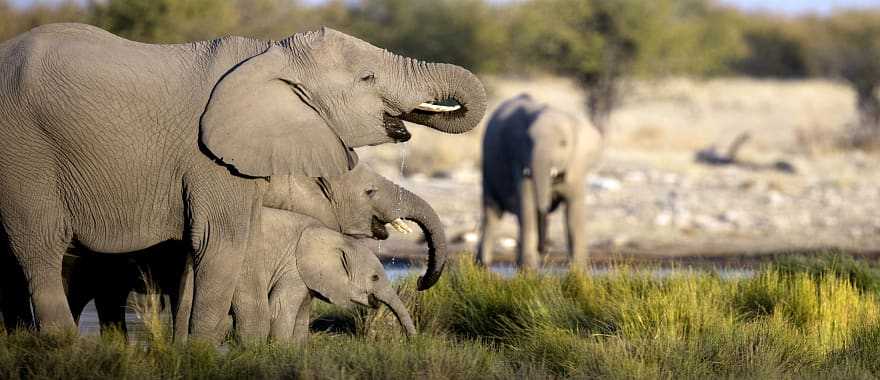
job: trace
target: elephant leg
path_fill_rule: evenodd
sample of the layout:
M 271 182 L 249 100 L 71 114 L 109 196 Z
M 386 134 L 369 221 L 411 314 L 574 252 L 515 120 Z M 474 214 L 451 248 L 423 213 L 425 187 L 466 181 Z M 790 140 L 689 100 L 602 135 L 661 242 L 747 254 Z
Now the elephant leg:
M 267 298 L 265 289 L 254 288 L 247 275 L 241 273 L 252 264 L 246 258 L 254 242 L 259 241 L 262 205 L 260 181 L 230 178 L 228 172 L 211 167 L 210 171 L 195 173 L 193 178 L 185 178 L 185 187 L 193 190 L 186 194 L 189 225 L 189 236 L 193 257 L 193 291 L 190 333 L 193 339 L 205 340 L 218 344 L 222 338 L 221 324 L 227 317 L 236 293 L 251 295 L 263 292 L 263 298 Z M 261 334 L 264 339 L 268 334 L 268 317 L 263 332 L 258 329 L 248 329 L 247 320 L 235 320 L 236 327 L 244 327 L 245 334 Z M 265 309 L 254 311 L 268 313 L 268 302 L 264 301 Z
M 27 281 L 18 263 L 12 255 L 8 253 L 0 252 L 0 294 L 0 307 L 2 307 L 2 313 L 4 325 L 7 329 L 18 328 L 30 328 L 34 327 L 34 322 L 29 295 L 26 290 L 27 286 Z
M 275 341 L 287 342 L 295 338 L 296 331 L 301 305 L 305 302 L 308 296 L 307 291 L 301 284 L 298 288 L 291 280 L 285 278 L 279 281 L 273 288 L 269 296 L 270 309 L 272 313 L 270 327 L 270 338 Z
M 180 280 L 179 289 L 175 292 L 171 292 L 171 300 L 173 324 L 173 342 L 181 344 L 186 342 L 189 334 L 189 327 L 192 310 L 193 288 L 194 277 L 192 256 L 187 253 L 187 257 Z
M 547 233 L 549 214 L 548 212 L 544 212 L 538 211 L 537 220 L 538 247 L 537 249 L 542 258 L 545 259 L 549 249 L 547 241 Z
M 503 210 L 489 196 L 484 194 L 483 198 L 482 207 L 481 234 L 476 261 L 479 264 L 488 267 L 492 264 L 495 235 L 497 226 L 503 215 Z
M 58 215 L 49 215 L 49 213 L 28 214 L 20 216 L 14 226 L 7 225 L 6 229 L 11 245 L 11 251 L 20 264 L 28 285 L 38 328 L 42 331 L 53 331 L 62 330 L 75 331 L 76 327 L 65 292 L 62 274 L 62 265 L 63 257 L 71 241 L 71 237 Z M 54 210 L 50 201 L 44 203 L 38 210 Z
M 567 239 L 570 258 L 570 267 L 585 270 L 588 263 L 589 254 L 587 244 L 587 239 L 584 232 L 586 217 L 585 202 L 583 194 L 577 192 L 566 201 L 566 219 Z
M 296 316 L 293 338 L 294 343 L 305 344 L 307 341 L 310 334 L 311 308 L 312 300 L 310 296 L 306 296 L 300 306 Z
M 255 288 L 266 289 L 267 287 L 263 285 L 259 278 L 250 278 L 249 273 L 245 272 L 239 280 L 240 286 L 236 288 L 232 304 L 232 308 L 237 336 L 242 342 L 255 342 L 268 337 L 270 332 L 270 326 L 271 318 L 268 295 L 263 292 L 254 292 L 249 289 Z
M 118 329 L 123 332 L 127 331 L 125 320 L 125 308 L 127 307 L 128 295 L 127 289 L 123 290 L 113 289 L 112 291 L 102 294 L 97 295 L 94 301 L 102 332 L 106 332 L 114 329 Z
M 232 301 L 239 270 L 242 263 L 243 250 L 225 241 L 217 247 L 210 248 L 197 255 L 202 257 L 197 261 L 194 270 L 192 317 L 190 323 L 190 328 L 193 337 L 217 343 L 221 340 L 220 331 L 221 324 L 225 319 Z
M 535 185 L 531 178 L 522 178 L 520 185 L 520 208 L 518 214 L 519 230 L 517 263 L 521 269 L 530 270 L 538 269 L 538 215 L 535 190 Z

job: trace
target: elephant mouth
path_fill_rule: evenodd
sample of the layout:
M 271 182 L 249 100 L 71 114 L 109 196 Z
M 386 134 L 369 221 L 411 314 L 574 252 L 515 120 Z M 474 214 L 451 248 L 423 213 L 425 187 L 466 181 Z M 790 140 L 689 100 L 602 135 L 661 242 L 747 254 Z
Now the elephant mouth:
M 411 137 L 410 132 L 406 129 L 404 124 L 402 120 L 398 118 L 385 113 L 383 116 L 383 121 L 385 130 L 387 135 L 393 139 L 398 142 L 404 142 L 408 141 Z
M 390 222 L 385 222 L 373 215 L 371 222 L 371 230 L 372 238 L 379 240 L 385 240 L 390 236 L 387 227 L 389 223 L 394 230 L 403 234 L 408 234 L 413 232 L 411 228 L 404 223 L 404 219 L 400 218 L 394 220 Z
M 386 227 L 385 228 L 385 223 L 375 216 L 372 216 L 371 227 L 372 238 L 379 240 L 385 240 L 389 238 L 389 233 Z
M 383 122 L 387 135 L 398 142 L 407 142 L 411 137 L 410 133 L 405 127 L 403 121 L 406 120 L 416 122 L 416 120 L 421 118 L 412 116 L 420 116 L 435 114 L 452 114 L 464 112 L 462 105 L 457 101 L 453 99 L 448 99 L 440 101 L 434 101 L 424 102 L 417 105 L 411 110 L 403 112 L 396 116 L 393 116 L 387 112 L 383 114 Z

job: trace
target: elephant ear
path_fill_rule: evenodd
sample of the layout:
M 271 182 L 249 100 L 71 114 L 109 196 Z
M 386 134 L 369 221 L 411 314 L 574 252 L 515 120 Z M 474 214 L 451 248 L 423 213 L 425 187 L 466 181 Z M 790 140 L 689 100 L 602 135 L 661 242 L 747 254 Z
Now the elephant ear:
M 351 297 L 352 281 L 351 262 L 347 252 L 343 248 L 345 243 L 340 233 L 321 227 L 312 227 L 304 231 L 295 253 L 297 269 L 303 281 L 312 292 L 318 293 L 321 297 L 334 304 L 345 304 Z
M 340 138 L 308 102 L 309 96 L 300 79 L 292 77 L 289 58 L 282 48 L 274 44 L 266 51 L 243 62 L 224 75 L 215 87 L 201 119 L 201 144 L 216 158 L 240 174 L 256 177 L 268 177 L 276 175 L 301 175 L 315 177 L 338 175 L 350 170 L 356 164 L 357 158 L 353 151 L 345 146 Z

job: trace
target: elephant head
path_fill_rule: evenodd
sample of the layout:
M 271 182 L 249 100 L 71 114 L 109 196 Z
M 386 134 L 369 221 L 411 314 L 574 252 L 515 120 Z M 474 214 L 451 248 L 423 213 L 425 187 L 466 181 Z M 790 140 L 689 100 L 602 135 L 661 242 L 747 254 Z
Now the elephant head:
M 439 278 L 444 268 L 448 253 L 445 231 L 442 223 L 435 211 L 424 199 L 381 176 L 363 165 L 358 165 L 351 171 L 339 176 L 316 179 L 296 177 L 273 178 L 264 198 L 264 206 L 292 211 L 311 216 L 319 220 L 326 226 L 335 228 L 346 235 L 362 238 L 386 239 L 389 235 L 385 225 L 390 224 L 399 231 L 410 232 L 403 220 L 408 220 L 417 224 L 423 232 L 428 246 L 428 262 L 426 273 L 419 279 L 418 290 L 429 289 Z
M 379 260 L 370 249 L 355 239 L 323 227 L 312 227 L 303 231 L 295 252 L 296 266 L 303 281 L 310 292 L 325 301 L 343 307 L 349 307 L 356 304 L 377 308 L 380 303 L 387 305 L 395 315 L 409 337 L 417 333 L 409 313 L 391 285 Z
M 240 174 L 257 177 L 291 174 L 318 177 L 341 174 L 355 166 L 356 157 L 350 148 L 409 140 L 410 136 L 403 123 L 404 119 L 447 133 L 463 133 L 475 127 L 485 112 L 486 98 L 483 86 L 475 76 L 463 68 L 449 64 L 427 63 L 396 55 L 358 39 L 328 28 L 300 34 L 268 44 L 263 52 L 240 63 L 224 75 L 215 86 L 201 119 L 201 144 L 218 160 Z
M 566 115 L 545 111 L 535 120 L 528 132 L 530 145 L 530 156 L 525 164 L 527 176 L 531 178 L 534 184 L 536 202 L 539 213 L 546 214 L 550 212 L 554 206 L 553 193 L 553 184 L 563 180 L 574 152 L 575 139 L 572 122 Z

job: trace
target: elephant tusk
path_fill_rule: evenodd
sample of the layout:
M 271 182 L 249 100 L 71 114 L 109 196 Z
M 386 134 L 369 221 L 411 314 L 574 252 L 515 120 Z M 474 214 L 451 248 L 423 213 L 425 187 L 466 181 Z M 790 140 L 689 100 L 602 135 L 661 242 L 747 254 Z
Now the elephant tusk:
M 460 105 L 448 106 L 432 104 L 433 103 L 422 103 L 415 107 L 416 109 L 424 111 L 433 112 L 443 113 L 448 112 L 452 112 L 460 109 L 461 107 Z
M 403 219 L 399 218 L 397 219 L 396 219 L 390 223 L 391 225 L 395 230 L 404 234 L 408 234 L 412 232 L 412 229 L 405 223 Z

